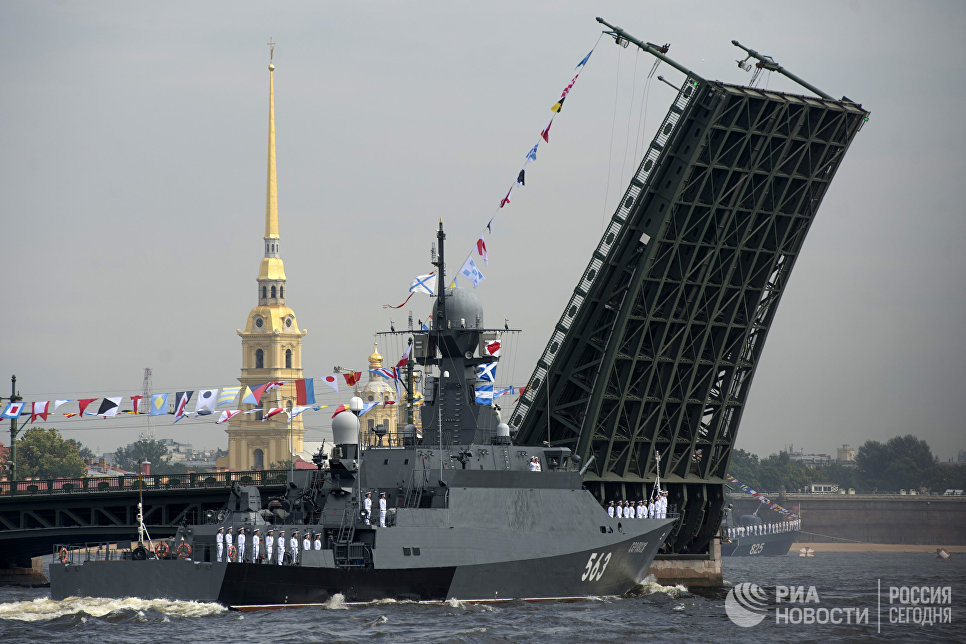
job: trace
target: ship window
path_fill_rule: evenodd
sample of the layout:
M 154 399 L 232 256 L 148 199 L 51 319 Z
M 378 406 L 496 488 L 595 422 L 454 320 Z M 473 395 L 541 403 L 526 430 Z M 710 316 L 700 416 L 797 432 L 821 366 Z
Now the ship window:
M 256 449 L 253 454 L 254 466 L 253 464 L 254 469 L 259 470 L 264 469 L 264 452 L 260 449 Z
M 258 369 L 264 368 L 264 353 L 262 349 L 257 349 L 255 353 L 255 368 Z
M 414 557 L 415 556 L 420 556 L 421 552 L 420 553 L 420 548 L 416 547 L 415 547 L 412 549 Z
M 388 465 L 389 464 L 389 460 L 387 459 L 384 460 L 384 465 Z
M 407 547 L 403 547 L 403 555 L 406 556 L 411 556 L 411 549 Z
M 607 531 L 605 526 L 600 526 L 600 530 L 602 534 L 606 534 Z
M 404 460 L 404 465 L 408 465 L 409 461 L 408 457 L 407 459 Z
M 292 353 L 291 349 L 287 349 L 285 356 L 285 368 L 292 369 Z

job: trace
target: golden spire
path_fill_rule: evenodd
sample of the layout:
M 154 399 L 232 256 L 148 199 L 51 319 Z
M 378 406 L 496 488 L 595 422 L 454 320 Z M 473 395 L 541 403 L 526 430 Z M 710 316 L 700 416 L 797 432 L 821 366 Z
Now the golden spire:
M 267 186 L 266 209 L 266 222 L 265 239 L 279 239 L 277 193 L 276 166 L 275 133 L 274 98 L 273 72 L 275 68 L 273 61 L 275 43 L 270 39 L 269 44 L 270 50 L 270 63 L 268 67 L 270 74 L 269 132 L 268 151 Z
M 369 357 L 369 361 L 370 369 L 376 369 L 382 367 L 383 356 L 378 352 L 378 344 L 374 339 L 374 349 L 373 353 Z

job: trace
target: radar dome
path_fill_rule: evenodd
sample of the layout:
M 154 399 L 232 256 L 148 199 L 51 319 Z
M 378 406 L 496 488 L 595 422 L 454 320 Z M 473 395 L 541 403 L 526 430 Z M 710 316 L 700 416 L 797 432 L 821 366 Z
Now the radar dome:
M 332 420 L 332 430 L 334 443 L 338 445 L 343 444 L 358 444 L 358 440 L 360 423 L 358 418 L 354 413 L 343 411 L 335 416 Z
M 471 291 L 458 287 L 446 289 L 446 304 L 447 318 L 453 328 L 458 327 L 462 319 L 465 323 L 465 328 L 483 328 L 483 307 L 478 297 Z M 434 319 L 439 319 L 437 314 L 438 300 L 434 307 Z

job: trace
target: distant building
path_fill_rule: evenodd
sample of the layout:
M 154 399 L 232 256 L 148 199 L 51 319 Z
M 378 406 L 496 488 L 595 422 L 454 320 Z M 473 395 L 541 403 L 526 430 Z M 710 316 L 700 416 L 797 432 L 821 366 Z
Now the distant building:
M 966 464 L 966 450 L 960 450 L 958 453 L 957 459 L 957 463 L 960 464 Z
M 831 483 L 815 482 L 817 483 L 812 483 L 806 486 L 805 493 L 820 494 L 831 494 L 838 493 L 840 487 L 836 484 Z
M 241 402 L 240 408 L 248 413 L 233 417 L 228 424 L 228 455 L 218 461 L 218 466 L 233 470 L 263 469 L 275 462 L 288 462 L 294 453 L 302 452 L 305 432 L 301 415 L 290 419 L 286 413 L 280 413 L 263 420 L 264 415 L 273 408 L 291 409 L 296 403 L 296 381 L 302 379 L 301 348 L 305 330 L 300 330 L 293 310 L 286 305 L 286 276 L 280 253 L 279 221 L 277 197 L 273 71 L 276 67 L 270 63 L 268 165 L 264 249 L 257 279 L 257 305 L 251 309 L 244 330 L 236 330 L 242 342 L 242 367 L 239 382 L 243 387 L 242 394 L 271 382 L 284 382 L 281 387 L 265 393 L 257 405 Z
M 788 451 L 789 460 L 793 462 L 799 462 L 809 468 L 821 467 L 829 465 L 832 461 L 832 457 L 827 454 L 807 454 L 802 450 L 795 451 L 790 445 Z
M 837 453 L 836 462 L 841 465 L 855 465 L 855 449 L 847 444 L 843 444 L 842 447 L 838 448 Z

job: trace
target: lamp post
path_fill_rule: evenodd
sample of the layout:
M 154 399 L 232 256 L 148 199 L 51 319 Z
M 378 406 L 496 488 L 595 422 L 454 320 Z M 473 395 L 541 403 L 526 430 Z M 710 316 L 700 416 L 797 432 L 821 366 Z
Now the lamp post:
M 15 417 L 10 419 L 10 437 L 9 460 L 2 465 L 9 467 L 9 479 L 12 483 L 17 480 L 17 449 L 18 419 Z M 11 395 L 7 400 L 11 403 L 22 402 L 22 398 L 16 390 L 16 376 L 12 374 L 11 381 Z M 1 396 L 0 401 L 5 400 Z

